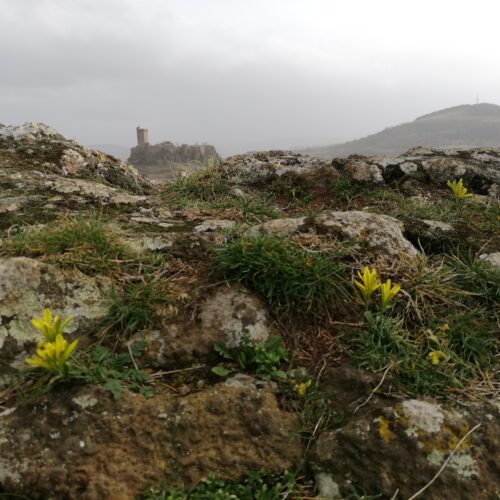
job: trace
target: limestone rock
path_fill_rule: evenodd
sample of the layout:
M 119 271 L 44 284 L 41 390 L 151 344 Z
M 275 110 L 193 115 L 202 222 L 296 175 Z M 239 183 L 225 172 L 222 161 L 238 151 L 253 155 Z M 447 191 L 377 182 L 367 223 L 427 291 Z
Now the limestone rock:
M 316 222 L 322 229 L 334 233 L 339 233 L 366 246 L 369 250 L 389 257 L 414 256 L 418 253 L 411 243 L 404 238 L 401 229 L 402 225 L 395 218 L 385 215 L 373 214 L 360 211 L 335 212 L 325 212 L 317 217 Z
M 266 151 L 262 152 L 233 156 L 226 159 L 223 164 L 223 168 L 225 176 L 236 185 L 249 186 L 260 184 L 287 174 L 291 174 L 300 176 L 314 172 L 320 169 L 332 169 L 326 162 L 310 156 L 297 154 L 287 151 Z
M 416 256 L 418 252 L 412 244 L 404 238 L 401 230 L 402 224 L 393 217 L 360 211 L 326 211 L 315 217 L 301 218 L 276 219 L 251 228 L 246 232 L 246 236 L 254 236 L 260 234 L 276 234 L 282 236 L 305 232 L 316 232 L 323 235 L 352 240 L 364 246 L 377 257 L 400 258 L 404 256 Z
M 124 391 L 120 400 L 116 402 L 109 393 L 98 387 L 78 386 L 44 396 L 35 403 L 25 403 L 0 414 L 0 489 L 31 497 L 36 494 L 38 498 L 66 498 L 70 500 L 97 500 L 102 498 L 132 500 L 147 487 L 165 478 L 190 488 L 213 472 L 225 479 L 235 479 L 251 470 L 263 469 L 278 472 L 294 467 L 301 458 L 300 442 L 294 435 L 298 427 L 298 420 L 294 415 L 281 410 L 269 384 L 258 388 L 250 384 L 231 386 L 221 383 L 204 391 L 181 397 L 160 394 L 149 399 Z
M 73 320 L 66 330 L 69 334 L 100 319 L 108 312 L 105 297 L 111 285 L 108 279 L 88 277 L 80 273 L 72 272 L 62 272 L 55 267 L 32 259 L 21 257 L 0 258 L 0 341 L 0 354 L 3 360 L 12 365 L 23 366 L 22 360 L 26 355 L 25 347 L 32 348 L 35 342 L 40 339 L 40 335 L 30 322 L 33 317 L 39 317 L 45 308 L 49 308 L 55 313 L 63 317 L 72 316 Z
M 377 165 L 373 164 L 366 163 L 361 161 L 353 161 L 348 163 L 346 170 L 351 176 L 353 180 L 360 182 L 369 182 L 377 184 L 383 184 L 384 180 L 381 173 L 381 169 Z
M 500 252 L 493 252 L 495 253 L 488 254 L 484 254 L 480 255 L 480 260 L 484 260 L 483 261 L 488 263 L 494 267 L 500 269 Z
M 229 347 L 236 347 L 240 346 L 244 336 L 248 336 L 251 341 L 258 342 L 265 342 L 271 333 L 271 323 L 267 311 L 260 300 L 241 287 L 222 287 L 202 304 L 200 315 L 201 327 L 202 331 L 215 331 L 219 340 Z
M 275 333 L 268 311 L 259 299 L 240 286 L 225 286 L 217 289 L 201 304 L 197 322 L 189 325 L 182 325 L 174 323 L 165 324 L 162 329 L 150 332 L 142 332 L 133 337 L 131 341 L 140 340 L 145 340 L 148 347 L 140 361 L 145 365 L 165 369 L 174 365 L 179 366 L 189 366 L 199 362 L 204 363 L 218 360 L 214 348 L 215 343 L 221 343 L 230 347 L 238 347 L 246 335 L 253 342 L 265 342 L 269 336 Z
M 217 231 L 229 230 L 235 228 L 236 222 L 231 220 L 207 219 L 200 224 L 194 228 L 194 231 L 198 233 L 212 232 Z
M 262 235 L 268 235 L 273 234 L 279 236 L 289 236 L 303 231 L 306 227 L 306 217 L 301 217 L 299 218 L 284 218 L 271 220 L 259 225 L 251 227 L 245 232 L 245 236 L 252 237 Z
M 136 205 L 145 201 L 147 197 L 134 195 L 125 192 L 121 192 L 113 188 L 100 183 L 78 179 L 74 179 L 56 178 L 42 183 L 42 185 L 53 192 L 65 195 L 76 195 L 84 200 L 86 199 L 92 202 L 98 202 L 105 205 Z
M 414 148 L 401 155 L 384 157 L 352 155 L 346 159 L 339 158 L 333 159 L 332 164 L 341 170 L 348 172 L 354 180 L 369 182 L 379 184 L 383 181 L 390 184 L 408 179 L 413 179 L 419 182 L 424 182 L 445 188 L 448 180 L 457 180 L 463 177 L 464 185 L 474 194 L 487 195 L 493 198 L 497 197 L 500 189 L 500 149 L 480 148 L 465 150 L 433 150 L 426 148 Z

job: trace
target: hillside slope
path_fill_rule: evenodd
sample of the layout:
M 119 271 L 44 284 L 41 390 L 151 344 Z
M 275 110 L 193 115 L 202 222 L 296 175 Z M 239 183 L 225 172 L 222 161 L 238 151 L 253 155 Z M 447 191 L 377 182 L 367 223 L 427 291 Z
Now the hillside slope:
M 445 109 L 419 117 L 411 122 L 387 128 L 377 133 L 355 140 L 344 143 L 322 147 L 310 148 L 303 151 L 323 159 L 330 159 L 337 156 L 346 156 L 350 154 L 365 154 L 369 155 L 384 154 L 400 154 L 412 147 L 420 146 L 444 149 L 449 148 L 494 147 L 500 146 L 500 106 L 486 103 L 472 105 L 463 105 Z

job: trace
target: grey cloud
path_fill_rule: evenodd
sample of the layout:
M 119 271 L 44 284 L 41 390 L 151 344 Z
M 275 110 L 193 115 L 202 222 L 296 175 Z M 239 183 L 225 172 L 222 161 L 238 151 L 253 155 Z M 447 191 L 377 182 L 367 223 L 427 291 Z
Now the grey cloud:
M 478 91 L 484 100 L 500 102 L 500 72 L 487 56 L 496 35 L 479 30 L 464 43 L 455 24 L 466 22 L 464 6 L 453 4 L 460 19 L 451 24 L 439 7 L 431 8 L 431 2 L 424 0 L 420 10 L 434 12 L 427 29 L 421 24 L 426 18 L 423 11 L 409 13 L 394 0 L 382 0 L 377 11 L 371 1 L 359 2 L 358 10 L 342 2 L 281 0 L 248 2 L 241 0 L 188 1 L 74 0 L 2 0 L 0 12 L 0 123 L 17 123 L 27 120 L 43 121 L 86 143 L 134 144 L 135 125 L 149 126 L 152 141 L 211 142 L 225 154 L 254 149 L 322 144 L 351 139 L 440 108 L 472 101 Z M 490 18 L 498 8 L 490 7 Z

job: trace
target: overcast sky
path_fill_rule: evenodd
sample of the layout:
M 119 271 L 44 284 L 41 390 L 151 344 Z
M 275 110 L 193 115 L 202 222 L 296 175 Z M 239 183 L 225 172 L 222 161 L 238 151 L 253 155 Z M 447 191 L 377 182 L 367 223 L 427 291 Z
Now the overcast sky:
M 0 0 L 0 123 L 17 124 L 27 121 L 41 121 L 86 144 L 107 143 L 128 146 L 135 144 L 135 126 L 149 127 L 151 143 L 162 141 L 212 143 L 224 154 L 257 149 L 325 144 L 357 138 L 441 108 L 475 102 L 477 93 L 481 102 L 500 103 L 500 29 L 500 1 L 494 0 L 231 0 Z

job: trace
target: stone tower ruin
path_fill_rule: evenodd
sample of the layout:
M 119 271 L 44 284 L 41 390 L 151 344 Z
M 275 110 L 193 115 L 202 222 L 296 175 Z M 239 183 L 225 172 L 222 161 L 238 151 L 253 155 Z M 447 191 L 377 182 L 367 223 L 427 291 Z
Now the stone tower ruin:
M 137 127 L 136 129 L 137 133 L 137 140 L 138 146 L 143 146 L 147 144 L 149 144 L 149 140 L 148 129 L 142 128 L 138 126 Z

